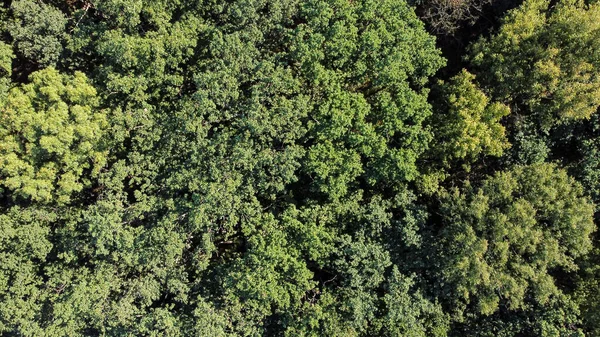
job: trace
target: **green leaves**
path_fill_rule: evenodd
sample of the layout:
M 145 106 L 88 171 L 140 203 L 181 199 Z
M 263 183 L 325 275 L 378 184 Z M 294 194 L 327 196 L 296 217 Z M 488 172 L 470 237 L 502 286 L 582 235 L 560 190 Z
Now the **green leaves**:
M 464 70 L 448 80 L 446 74 L 456 74 L 455 63 L 438 74 L 445 63 L 438 46 L 447 50 L 448 41 L 436 42 L 405 0 L 341 0 L 145 1 L 129 0 L 46 2 L 19 0 L 0 10 L 0 262 L 0 334 L 34 336 L 542 336 L 575 335 L 595 329 L 593 299 L 595 259 L 582 260 L 592 248 L 593 208 L 586 195 L 596 199 L 597 153 L 595 118 L 583 123 L 594 107 L 596 8 L 566 1 L 554 6 L 535 0 L 514 11 L 496 36 L 476 44 L 471 64 L 477 77 Z M 583 183 L 584 189 L 555 164 L 542 163 L 548 158 L 560 160 Z M 556 146 L 552 132 L 561 128 L 565 150 Z M 440 85 L 429 84 L 437 73 Z
M 550 271 L 558 269 L 569 271 L 577 269 L 574 259 L 587 253 L 592 248 L 590 235 L 595 229 L 592 204 L 582 194 L 581 186 L 564 172 L 549 163 L 531 166 L 517 167 L 511 171 L 499 173 L 485 181 L 480 189 L 469 189 L 461 194 L 457 189 L 445 198 L 442 210 L 445 225 L 440 246 L 440 261 L 444 261 L 440 271 L 441 282 L 453 284 L 457 292 L 444 293 L 446 297 L 467 305 L 472 303 L 474 312 L 486 315 L 496 312 L 501 306 L 513 310 L 522 309 L 528 300 L 543 305 L 560 292 Z
M 61 11 L 51 5 L 30 0 L 18 0 L 12 2 L 11 6 L 12 14 L 12 20 L 6 23 L 5 28 L 14 40 L 13 45 L 17 53 L 30 61 L 37 63 L 40 67 L 44 67 L 57 64 L 63 48 L 63 41 L 66 35 L 65 28 L 67 23 L 67 19 Z
M 387 326 L 387 333 L 392 336 L 410 336 L 414 337 L 425 336 L 446 336 L 449 329 L 449 321 L 447 316 L 443 312 L 440 306 L 427 300 L 418 292 L 410 292 L 414 285 L 414 278 L 406 277 L 400 274 L 396 268 L 393 268 L 389 286 L 389 291 L 384 298 L 388 311 L 384 319 L 384 325 Z
M 543 0 L 531 0 L 526 2 L 508 15 L 499 32 L 488 40 L 481 40 L 472 46 L 471 61 L 478 70 L 479 78 L 496 99 L 510 103 L 524 113 L 534 115 L 540 125 L 545 128 L 571 120 L 589 118 L 600 105 L 600 92 L 598 86 L 600 60 L 596 52 L 599 29 L 600 8 L 595 4 L 588 6 L 579 1 L 559 1 L 555 7 L 551 7 L 550 2 Z
M 0 298 L 2 302 L 0 309 L 0 333 L 10 332 L 15 327 L 21 327 L 22 334 L 35 335 L 43 332 L 40 322 L 36 322 L 41 310 L 40 305 L 44 298 L 43 279 L 40 275 L 48 255 L 53 247 L 50 236 L 51 232 L 50 224 L 56 217 L 53 213 L 43 209 L 36 210 L 15 207 L 0 214 L 0 255 L 2 262 L 0 269 Z
M 12 47 L 0 41 L 0 77 L 2 78 L 6 77 L 10 77 L 12 73 L 12 61 L 15 57 L 12 50 Z
M 510 146 L 505 136 L 505 128 L 500 122 L 501 118 L 508 115 L 510 111 L 508 107 L 499 103 L 490 103 L 488 98 L 473 82 L 475 76 L 464 70 L 453 78 L 450 83 L 446 84 L 441 91 L 445 101 L 442 108 L 447 110 L 434 115 L 434 120 L 433 124 L 436 142 L 439 146 L 432 150 L 438 153 L 439 159 L 448 164 L 455 160 L 473 161 L 482 155 L 501 156 L 504 150 Z
M 107 124 L 105 113 L 96 110 L 97 103 L 96 92 L 83 73 L 77 73 L 73 76 L 62 75 L 52 67 L 30 75 L 31 83 L 12 89 L 2 103 L 1 111 L 3 120 L 0 126 L 0 175 L 3 185 L 16 196 L 44 203 L 55 202 L 61 204 L 69 202 L 71 195 L 90 185 L 90 177 L 97 173 L 106 161 L 106 151 L 101 148 L 103 134 Z
M 0 41 L 0 101 L 4 100 L 5 95 L 8 91 L 10 83 L 10 77 L 12 74 L 12 61 L 15 57 L 11 46 Z
M 421 125 L 431 112 L 426 100 L 427 92 L 423 87 L 427 78 L 443 64 L 433 40 L 422 31 L 422 25 L 403 1 L 385 1 L 377 4 L 368 1 L 359 3 L 311 1 L 304 6 L 302 14 L 306 21 L 295 30 L 292 60 L 299 63 L 301 74 L 316 100 L 314 113 L 309 121 L 309 136 L 314 143 L 310 149 L 307 163 L 308 173 L 315 178 L 314 188 L 334 199 L 347 195 L 350 186 L 357 188 L 361 181 L 372 185 L 381 184 L 397 189 L 406 182 L 415 179 L 417 172 L 415 162 L 427 147 L 431 134 Z

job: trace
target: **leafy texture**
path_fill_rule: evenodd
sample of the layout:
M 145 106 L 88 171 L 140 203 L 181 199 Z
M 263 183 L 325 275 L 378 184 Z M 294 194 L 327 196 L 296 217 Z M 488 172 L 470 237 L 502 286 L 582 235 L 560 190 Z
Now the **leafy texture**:
M 11 9 L 13 13 L 13 20 L 6 23 L 6 28 L 14 40 L 13 44 L 17 52 L 25 58 L 42 66 L 47 66 L 55 64 L 58 60 L 63 47 L 62 47 L 67 19 L 61 11 L 51 5 L 40 2 L 29 0 L 18 0 L 12 2 Z
M 504 126 L 500 123 L 500 119 L 510 113 L 509 107 L 499 103 L 490 103 L 488 97 L 472 82 L 476 77 L 464 70 L 451 79 L 450 83 L 444 85 L 442 95 L 446 100 L 442 107 L 448 110 L 444 113 L 435 114 L 435 124 L 436 144 L 440 144 L 434 150 L 440 154 L 442 162 L 449 163 L 455 160 L 473 161 L 482 155 L 501 156 L 506 148 L 510 145 L 506 139 Z
M 561 1 L 551 7 L 551 2 L 543 0 L 524 1 L 522 6 L 510 13 L 498 33 L 488 40 L 481 40 L 472 46 L 471 61 L 476 68 L 481 70 L 480 79 L 497 99 L 504 100 L 518 107 L 523 113 L 534 114 L 540 123 L 545 127 L 573 119 L 589 118 L 600 105 L 599 76 L 600 60 L 598 53 L 598 35 L 600 31 L 600 7 L 596 4 L 586 5 L 581 1 Z
M 442 209 L 445 215 L 443 238 L 440 254 L 445 255 L 441 279 L 454 285 L 456 292 L 447 292 L 445 296 L 453 298 L 464 305 L 470 304 L 474 311 L 488 316 L 503 307 L 513 310 L 523 309 L 529 300 L 544 306 L 552 297 L 561 294 L 551 273 L 555 269 L 570 270 L 578 269 L 574 259 L 587 253 L 591 248 L 590 234 L 595 228 L 593 221 L 593 208 L 588 199 L 582 196 L 582 187 L 564 172 L 549 164 L 516 167 L 511 171 L 499 173 L 485 181 L 480 189 L 469 189 L 462 193 L 456 190 L 448 195 Z
M 596 7 L 567 1 L 526 3 L 511 13 L 492 36 L 475 44 L 470 62 L 460 62 L 465 46 L 498 20 L 481 2 L 443 3 L 457 10 L 447 23 L 482 15 L 469 31 L 458 29 L 436 41 L 419 18 L 428 14 L 402 0 L 160 0 L 50 1 L 16 0 L 0 5 L 0 336 L 415 336 L 577 336 L 595 334 L 597 272 L 596 241 L 592 241 L 594 202 L 598 203 L 598 129 L 595 125 Z M 524 36 L 521 28 L 535 23 L 536 29 Z
M 2 185 L 16 196 L 46 203 L 53 201 L 60 203 L 68 202 L 72 193 L 80 191 L 89 184 L 88 175 L 101 168 L 105 159 L 105 154 L 100 148 L 104 128 L 107 122 L 104 114 L 96 110 L 97 99 L 95 89 L 91 86 L 83 73 L 77 73 L 72 77 L 59 74 L 55 69 L 49 68 L 32 74 L 29 79 L 31 83 L 12 89 L 2 103 L 1 110 L 3 122 L 0 128 L 0 174 Z

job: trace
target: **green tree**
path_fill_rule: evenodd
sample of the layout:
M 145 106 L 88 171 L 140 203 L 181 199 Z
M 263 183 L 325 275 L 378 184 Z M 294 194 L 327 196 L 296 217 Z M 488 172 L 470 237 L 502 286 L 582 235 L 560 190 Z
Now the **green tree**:
M 12 332 L 16 326 L 25 335 L 31 336 L 43 334 L 43 328 L 37 318 L 41 313 L 41 305 L 45 296 L 43 288 L 44 282 L 40 275 L 40 271 L 45 266 L 39 262 L 45 262 L 47 256 L 53 247 L 50 237 L 51 228 L 50 223 L 56 219 L 55 215 L 45 210 L 30 209 L 15 207 L 0 214 L 0 254 L 2 261 L 0 268 L 0 300 L 2 304 L 0 308 L 0 333 Z
M 16 52 L 27 60 L 36 63 L 42 67 L 56 64 L 62 51 L 67 19 L 61 11 L 51 5 L 36 1 L 30 0 L 17 0 L 12 2 L 11 6 L 12 16 L 6 24 L 5 28 L 12 38 L 14 47 Z
M 581 337 L 586 336 L 585 331 L 582 327 L 577 304 L 567 295 L 552 296 L 545 304 L 529 303 L 518 311 L 502 308 L 497 312 L 491 315 L 471 315 L 463 323 L 455 323 L 449 336 L 464 336 L 491 337 L 536 336 L 547 337 L 558 336 Z
M 587 125 L 588 133 L 580 132 L 575 133 L 579 155 L 579 160 L 571 164 L 580 180 L 596 204 L 600 204 L 600 118 L 600 114 L 595 114 L 591 119 L 589 124 Z
M 584 1 L 570 0 L 559 1 L 554 5 L 548 0 L 527 0 L 518 8 L 510 12 L 497 33 L 488 39 L 482 39 L 473 45 L 471 49 L 470 60 L 476 71 L 479 81 L 484 84 L 484 88 L 493 93 L 493 98 L 507 103 L 520 114 L 532 115 L 543 129 L 574 119 L 585 119 L 590 117 L 600 105 L 600 57 L 596 51 L 600 46 L 597 38 L 600 31 L 600 6 L 596 3 L 587 5 Z
M 405 1 L 378 2 L 310 1 L 303 5 L 301 16 L 306 23 L 298 26 L 293 35 L 292 62 L 297 63 L 303 79 L 303 86 L 309 89 L 316 106 L 307 125 L 311 142 L 303 169 L 315 180 L 311 187 L 334 200 L 356 190 L 361 184 L 397 189 L 418 176 L 416 161 L 425 151 L 432 136 L 423 124 L 432 111 L 427 101 L 428 90 L 424 87 L 429 76 L 433 75 L 444 63 L 432 37 L 425 32 L 423 25 Z
M 103 133 L 107 122 L 105 113 L 96 109 L 97 101 L 96 92 L 83 73 L 77 73 L 73 76 L 63 75 L 51 67 L 34 73 L 30 77 L 30 83 L 12 89 L 1 103 L 0 108 L 2 119 L 0 126 L 0 170 L 1 184 L 15 196 L 42 202 L 68 202 L 72 194 L 90 185 L 90 175 L 97 173 L 106 160 L 106 151 L 101 149 Z
M 100 4 L 81 18 L 66 46 L 64 66 L 85 71 L 93 79 L 103 106 L 111 106 L 110 122 L 103 133 L 114 139 L 105 169 L 100 171 L 89 199 L 73 201 L 68 208 L 74 213 L 56 222 L 54 260 L 42 263 L 53 271 L 46 276 L 54 286 L 70 285 L 41 304 L 47 315 L 30 319 L 36 323 L 51 326 L 53 333 L 74 335 L 90 333 L 156 335 L 224 334 L 239 335 L 284 334 L 339 335 L 338 326 L 357 335 L 368 335 L 371 323 L 382 329 L 405 331 L 398 313 L 393 313 L 397 326 L 386 327 L 382 289 L 392 268 L 388 261 L 369 261 L 370 256 L 386 256 L 390 245 L 375 228 L 402 231 L 404 226 L 380 223 L 398 207 L 386 197 L 356 192 L 364 177 L 379 174 L 369 186 L 390 184 L 398 191 L 418 174 L 414 160 L 425 149 L 430 135 L 421 124 L 430 111 L 425 83 L 444 61 L 409 6 L 404 1 L 346 3 L 342 1 L 262 1 L 211 3 L 150 2 L 143 4 L 113 1 Z M 359 168 L 368 174 L 348 178 L 348 187 L 319 178 L 311 184 L 320 150 L 332 144 L 331 156 L 345 148 L 367 160 Z M 415 282 L 401 302 L 387 297 L 391 311 L 414 311 L 406 324 L 418 324 L 421 334 L 434 329 L 428 317 L 438 317 L 443 330 L 445 319 L 438 306 L 420 293 Z M 396 168 L 385 160 L 396 152 L 393 165 L 404 165 L 403 158 L 413 160 L 405 165 L 408 178 L 395 181 Z M 363 223 L 370 225 L 373 238 L 355 238 L 354 232 Z M 337 51 L 345 42 L 344 27 L 354 32 L 348 50 Z M 314 62 L 309 55 L 322 53 L 319 40 L 331 41 L 322 57 Z M 340 175 L 348 163 L 341 160 L 333 170 Z M 343 137 L 355 124 L 359 129 L 356 137 Z M 358 267 L 343 262 L 356 254 Z M 60 317 L 61 323 L 50 323 L 45 317 Z M 326 203 L 317 202 L 324 196 L 334 196 Z M 102 302 L 100 313 L 90 303 Z M 362 64 L 353 65 L 352 57 L 360 57 Z M 354 320 L 353 313 L 361 313 L 361 320 Z M 343 254 L 331 255 L 343 246 Z M 416 39 L 418 47 L 406 41 Z M 214 325 L 200 324 L 213 319 Z M 335 284 L 327 281 L 337 275 Z M 355 297 L 366 300 L 363 306 Z
M 440 95 L 443 99 L 438 110 L 432 117 L 432 125 L 435 135 L 434 139 L 436 146 L 432 149 L 436 155 L 435 160 L 441 160 L 446 166 L 457 160 L 469 163 L 475 161 L 480 156 L 488 155 L 500 157 L 504 150 L 510 146 L 506 138 L 504 125 L 500 124 L 500 119 L 510 113 L 509 108 L 501 103 L 491 103 L 486 95 L 472 82 L 476 77 L 463 69 L 461 73 L 455 76 L 446 84 L 442 84 Z
M 575 299 L 579 305 L 585 331 L 591 336 L 597 336 L 600 332 L 600 249 L 596 247 L 592 254 L 582 263 L 582 270 L 577 280 L 577 287 L 574 294 Z
M 455 304 L 458 312 L 465 308 L 479 315 L 490 315 L 503 308 L 516 312 L 525 309 L 530 301 L 538 305 L 546 305 L 553 297 L 562 295 L 551 272 L 556 270 L 573 271 L 577 269 L 576 259 L 586 254 L 592 247 L 591 234 L 595 228 L 593 221 L 593 206 L 583 194 L 582 187 L 562 170 L 551 164 L 538 164 L 530 166 L 519 166 L 510 171 L 501 172 L 485 180 L 480 188 L 468 188 L 462 192 L 454 190 L 443 199 L 441 211 L 444 226 L 441 236 L 439 256 L 439 281 L 443 296 Z
M 4 100 L 10 86 L 10 77 L 12 74 L 12 61 L 15 57 L 11 46 L 0 41 L 0 101 Z
M 0 41 L 0 78 L 6 78 L 6 77 L 10 78 L 12 71 L 12 60 L 14 59 L 14 55 L 11 46 Z
M 487 178 L 482 184 L 445 193 L 438 183 L 448 173 L 455 179 L 443 182 L 464 186 L 459 170 L 477 163 L 472 179 L 496 169 L 485 163 L 490 155 L 501 167 L 561 157 L 522 96 L 503 96 L 489 73 L 461 71 L 430 96 L 428 80 L 445 64 L 436 44 L 405 0 L 348 0 L 149 1 L 127 0 L 50 2 L 72 17 L 68 18 L 46 3 L 20 0 L 0 14 L 4 20 L 0 46 L 0 76 L 6 89 L 0 96 L 0 243 L 0 277 L 0 334 L 35 336 L 328 336 L 565 335 L 594 330 L 592 308 L 582 304 L 593 295 L 578 290 L 572 300 L 562 284 L 591 247 L 592 207 L 577 183 L 552 164 L 523 165 Z M 574 142 L 592 156 L 573 169 L 593 198 L 597 164 L 593 132 Z M 32 73 L 27 84 L 21 75 L 50 63 L 57 66 Z M 519 154 L 501 157 L 509 148 L 515 138 Z M 594 283 L 582 277 L 579 287 L 594 289 Z M 551 60 L 565 62 L 570 57 L 560 54 Z M 546 48 L 546 38 L 530 42 Z

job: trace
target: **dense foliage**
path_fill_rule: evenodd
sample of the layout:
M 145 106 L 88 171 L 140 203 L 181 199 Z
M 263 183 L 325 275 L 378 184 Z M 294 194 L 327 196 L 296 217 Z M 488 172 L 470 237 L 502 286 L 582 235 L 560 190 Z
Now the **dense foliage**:
M 497 7 L 497 1 L 315 0 L 195 0 L 191 1 L 137 0 L 5 0 L 0 9 L 0 336 L 598 336 L 600 332 L 600 243 L 595 232 L 600 218 L 600 8 L 597 2 L 532 0 Z M 469 42 L 467 49 L 452 41 Z

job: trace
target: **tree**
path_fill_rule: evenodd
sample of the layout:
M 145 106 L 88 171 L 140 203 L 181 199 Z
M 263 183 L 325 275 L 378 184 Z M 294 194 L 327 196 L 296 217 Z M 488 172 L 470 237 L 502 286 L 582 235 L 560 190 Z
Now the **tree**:
M 436 160 L 448 165 L 458 160 L 470 163 L 484 155 L 501 156 L 504 150 L 510 146 L 506 138 L 504 125 L 500 124 L 500 119 L 510 113 L 509 108 L 501 103 L 490 103 L 488 98 L 473 82 L 475 76 L 464 70 L 450 80 L 448 84 L 442 84 L 439 97 L 443 97 L 443 101 L 439 104 L 438 109 L 432 118 L 432 124 L 435 136 L 434 141 L 437 146 L 432 149 Z
M 600 57 L 596 51 L 599 47 L 597 37 L 600 31 L 600 6 L 596 3 L 587 5 L 583 1 L 571 0 L 558 1 L 554 6 L 548 0 L 527 0 L 521 6 L 510 13 L 497 33 L 488 39 L 481 39 L 471 47 L 470 60 L 483 87 L 493 93 L 493 98 L 507 103 L 520 114 L 532 115 L 543 129 L 575 119 L 587 119 L 596 111 L 600 104 Z
M 473 66 L 448 80 L 438 72 L 446 61 L 406 0 L 304 0 L 186 1 L 153 0 L 59 1 L 16 0 L 0 9 L 0 243 L 0 334 L 32 336 L 502 336 L 572 336 L 595 330 L 595 306 L 584 303 L 595 298 L 596 259 L 581 260 L 591 248 L 593 206 L 584 194 L 597 198 L 598 155 L 594 119 L 551 125 L 578 154 L 560 152 L 554 134 L 548 134 L 527 102 L 506 83 L 496 87 L 495 77 Z M 521 39 L 546 53 L 547 41 L 566 47 L 552 59 L 564 69 L 578 62 L 587 62 L 595 56 L 536 31 L 539 40 Z M 576 33 L 554 27 L 558 8 L 548 6 L 549 19 L 539 18 L 557 34 Z M 554 164 L 543 164 L 547 159 L 560 159 L 583 184 L 583 188 Z M 593 24 L 574 14 L 573 22 L 584 23 L 583 41 L 589 42 Z M 514 167 L 480 181 L 482 174 L 500 169 Z M 428 81 L 436 75 L 445 80 L 435 87 Z M 507 97 L 498 94 L 506 85 Z
M 13 39 L 13 45 L 17 53 L 29 61 L 36 63 L 38 66 L 43 67 L 56 64 L 63 49 L 63 41 L 65 37 L 65 28 L 67 23 L 67 19 L 61 11 L 50 5 L 44 3 L 31 0 L 16 0 L 11 3 L 12 17 L 6 24 L 5 29 Z
M 12 73 L 12 60 L 14 56 L 11 46 L 4 43 L 0 41 L 0 78 L 10 77 Z
M 465 23 L 472 25 L 479 19 L 486 5 L 490 5 L 493 1 L 489 0 L 430 0 L 428 1 L 414 1 L 420 8 L 420 17 L 431 26 L 432 31 L 437 34 L 452 35 Z
M 380 2 L 310 1 L 303 6 L 301 17 L 307 23 L 298 26 L 292 36 L 291 63 L 297 65 L 304 87 L 308 88 L 315 105 L 307 125 L 309 146 L 303 168 L 313 178 L 312 189 L 334 199 L 344 196 L 362 186 L 385 186 L 391 190 L 397 190 L 418 176 L 416 161 L 425 152 L 432 135 L 422 124 L 432 111 L 427 99 L 428 90 L 424 87 L 429 76 L 433 75 L 444 63 L 432 37 L 425 32 L 423 25 L 406 2 L 393 0 Z
M 390 260 L 375 261 L 372 257 L 392 256 L 399 261 L 399 252 L 389 253 L 392 243 L 402 243 L 404 238 L 385 239 L 378 227 L 395 232 L 407 231 L 415 242 L 414 224 L 404 226 L 388 220 L 400 207 L 395 193 L 407 193 L 405 184 L 417 176 L 416 158 L 425 150 L 430 134 L 421 124 L 430 112 L 425 85 L 428 79 L 444 62 L 428 34 L 405 1 L 368 2 L 322 1 L 259 1 L 218 3 L 150 3 L 143 5 L 114 0 L 89 9 L 74 28 L 59 66 L 85 71 L 94 80 L 101 106 L 111 107 L 101 134 L 112 137 L 106 163 L 94 178 L 93 189 L 81 191 L 88 199 L 71 197 L 69 203 L 52 204 L 63 216 L 53 222 L 52 250 L 40 277 L 53 287 L 65 289 L 34 304 L 44 314 L 27 319 L 57 334 L 205 335 L 316 334 L 337 335 L 339 326 L 349 333 L 369 335 L 369 325 L 377 325 L 379 330 L 400 333 L 411 330 L 403 325 L 418 324 L 420 334 L 444 330 L 448 321 L 434 301 L 419 292 L 417 275 L 405 282 L 399 272 L 392 279 Z M 348 179 L 337 179 L 348 165 L 343 159 L 328 173 L 317 167 L 319 158 L 344 151 L 360 159 L 358 176 L 351 172 Z M 353 232 L 364 223 L 371 229 L 367 238 Z M 6 331 L 19 333 L 23 327 L 13 322 Z M 392 186 L 385 196 L 377 190 L 376 185 Z M 387 311 L 397 324 L 390 326 L 383 314 Z M 369 194 L 359 191 L 368 177 Z M 380 292 L 389 282 L 391 295 Z M 322 53 L 321 41 L 326 41 L 326 52 Z M 400 316 L 411 311 L 407 321 Z M 44 201 L 32 201 L 38 208 Z M 214 325 L 200 324 L 209 319 Z M 96 311 L 92 303 L 101 303 Z
M 12 60 L 14 59 L 14 55 L 11 46 L 0 41 L 0 101 L 4 100 L 5 96 L 8 91 L 10 84 L 10 77 L 12 74 Z
M 580 312 L 577 305 L 569 296 L 560 294 L 552 297 L 544 304 L 529 303 L 520 310 L 516 311 L 504 308 L 491 315 L 470 315 L 462 323 L 456 323 L 448 336 L 462 336 L 466 335 L 482 337 L 540 336 L 545 337 L 558 336 L 581 337 L 586 336 L 579 316 Z
M 97 103 L 96 92 L 83 73 L 77 73 L 73 76 L 63 75 L 53 68 L 48 68 L 34 73 L 30 77 L 30 83 L 12 89 L 1 103 L 2 121 L 0 125 L 0 171 L 1 183 L 15 198 L 19 197 L 45 203 L 51 202 L 64 203 L 69 201 L 72 194 L 91 184 L 90 177 L 99 171 L 105 161 L 106 154 L 102 146 L 103 133 L 107 123 L 105 112 L 96 110 Z
M 592 253 L 581 263 L 582 269 L 577 279 L 577 286 L 574 293 L 574 297 L 580 308 L 584 329 L 589 336 L 597 336 L 600 332 L 600 249 L 596 247 Z
M 529 166 L 519 166 L 509 171 L 499 173 L 485 180 L 480 188 L 468 188 L 462 192 L 455 190 L 443 198 L 441 211 L 444 227 L 441 234 L 439 257 L 440 266 L 439 279 L 443 296 L 457 306 L 458 311 L 465 309 L 478 315 L 490 315 L 503 308 L 516 312 L 525 308 L 532 302 L 538 305 L 545 305 L 554 297 L 562 295 L 553 275 L 555 270 L 572 271 L 577 269 L 576 259 L 586 254 L 593 247 L 590 235 L 595 229 L 593 221 L 593 206 L 583 194 L 582 186 L 553 164 L 537 164 Z
M 575 133 L 578 144 L 579 156 L 579 160 L 571 164 L 573 167 L 578 177 L 596 204 L 600 203 L 600 118 L 600 114 L 595 114 L 591 119 L 589 125 L 590 132 L 587 135 L 582 132 Z

